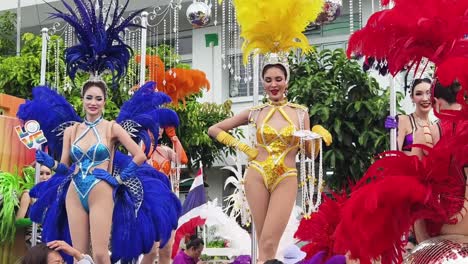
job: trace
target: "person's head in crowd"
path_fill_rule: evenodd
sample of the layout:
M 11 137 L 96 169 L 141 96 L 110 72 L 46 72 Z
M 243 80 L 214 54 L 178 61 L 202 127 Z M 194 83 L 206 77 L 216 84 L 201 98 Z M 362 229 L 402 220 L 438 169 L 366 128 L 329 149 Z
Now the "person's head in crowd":
M 58 252 L 54 250 L 49 248 L 46 244 L 39 244 L 29 249 L 29 250 L 24 257 L 20 260 L 19 264 L 63 264 L 65 263 L 62 257 Z
M 417 243 L 415 237 L 412 235 L 408 237 L 408 240 L 405 246 L 405 251 L 403 256 L 404 258 L 409 254 L 410 254 L 413 249 L 416 245 Z
M 46 181 L 50 179 L 52 175 L 52 171 L 47 166 L 43 165 L 41 165 L 40 168 L 40 176 L 39 178 L 41 182 L 44 181 Z
M 186 248 L 185 253 L 189 256 L 194 259 L 199 259 L 204 248 L 204 245 L 203 240 L 195 236 L 192 236 L 190 240 L 186 245 Z
M 272 259 L 265 261 L 264 264 L 283 264 L 283 262 L 277 259 Z
M 437 110 L 451 109 L 454 107 L 458 108 L 461 106 L 457 103 L 456 99 L 457 95 L 461 88 L 461 87 L 458 81 L 454 81 L 451 85 L 447 86 L 443 86 L 439 81 L 436 81 L 434 88 L 433 95 L 434 93 L 434 99 Z M 439 107 L 440 109 L 437 108 Z

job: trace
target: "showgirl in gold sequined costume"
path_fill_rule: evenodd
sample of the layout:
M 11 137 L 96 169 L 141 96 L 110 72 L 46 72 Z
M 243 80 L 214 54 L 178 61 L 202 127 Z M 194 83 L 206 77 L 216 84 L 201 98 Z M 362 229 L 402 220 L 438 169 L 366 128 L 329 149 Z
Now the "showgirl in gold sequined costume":
M 246 174 L 245 190 L 257 233 L 259 250 L 259 261 L 265 261 L 275 257 L 279 241 L 287 224 L 291 212 L 296 200 L 298 182 L 297 178 L 296 159 L 299 149 L 299 139 L 293 135 L 298 129 L 310 130 L 310 124 L 308 112 L 306 107 L 288 102 L 285 95 L 287 88 L 287 70 L 281 63 L 265 65 L 262 76 L 265 92 L 268 98 L 268 102 L 259 106 L 247 109 L 232 117 L 210 127 L 208 133 L 219 141 L 229 146 L 234 146 L 247 154 L 251 161 Z M 234 128 L 249 123 L 256 127 L 256 137 L 258 144 L 252 147 L 240 142 L 226 132 Z M 331 144 L 331 135 L 320 126 L 314 126 L 313 132 L 322 134 L 326 144 Z M 309 156 L 311 146 L 305 143 Z
M 259 263 L 275 258 L 279 242 L 287 224 L 296 199 L 298 184 L 296 165 L 296 156 L 302 147 L 305 151 L 301 151 L 302 162 L 306 153 L 311 156 L 312 144 L 294 136 L 297 131 L 310 130 L 310 122 L 307 108 L 287 101 L 286 95 L 289 77 L 289 68 L 286 55 L 293 49 L 300 48 L 304 52 L 311 49 L 306 37 L 303 33 L 305 27 L 313 21 L 322 10 L 323 0 L 297 0 L 293 1 L 273 0 L 266 1 L 234 0 L 234 5 L 243 40 L 243 48 L 244 62 L 247 62 L 251 52 L 265 54 L 261 76 L 267 103 L 246 110 L 211 127 L 208 132 L 211 137 L 228 146 L 235 147 L 248 155 L 250 162 L 246 173 L 244 187 L 257 235 L 259 252 L 258 259 Z M 227 133 L 231 129 L 248 124 L 256 130 L 253 144 L 249 145 L 242 143 Z M 331 143 L 331 135 L 324 129 L 318 125 L 311 131 L 321 135 L 327 145 Z M 314 142 L 321 140 L 316 138 Z

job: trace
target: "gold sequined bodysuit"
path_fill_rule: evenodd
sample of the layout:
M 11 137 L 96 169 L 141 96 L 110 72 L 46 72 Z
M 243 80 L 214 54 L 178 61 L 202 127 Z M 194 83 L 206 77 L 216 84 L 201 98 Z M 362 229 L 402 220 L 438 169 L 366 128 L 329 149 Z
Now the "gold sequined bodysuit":
M 271 105 L 271 109 L 261 124 L 256 131 L 257 146 L 265 149 L 268 153 L 268 157 L 263 161 L 254 160 L 250 162 L 250 167 L 258 171 L 263 177 L 266 188 L 271 192 L 272 192 L 279 183 L 287 177 L 297 177 L 297 170 L 298 169 L 286 166 L 284 161 L 289 152 L 299 147 L 299 139 L 293 135 L 296 130 L 295 125 L 283 109 L 284 105 L 277 106 L 275 105 Z M 277 110 L 289 124 L 283 127 L 278 131 L 267 123 Z

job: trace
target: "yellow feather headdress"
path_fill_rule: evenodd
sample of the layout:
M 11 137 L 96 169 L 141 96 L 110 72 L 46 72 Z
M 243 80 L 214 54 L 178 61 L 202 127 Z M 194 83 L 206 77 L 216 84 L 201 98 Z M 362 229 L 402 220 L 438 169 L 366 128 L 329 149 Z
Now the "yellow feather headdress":
M 263 54 L 273 53 L 286 54 L 291 50 L 295 48 L 300 48 L 304 53 L 311 49 L 307 38 L 303 33 L 308 24 L 316 20 L 317 16 L 323 11 L 324 1 L 322 0 L 233 0 L 236 12 L 237 20 L 241 29 L 241 36 L 244 40 L 242 47 L 244 63 L 246 63 L 251 52 Z

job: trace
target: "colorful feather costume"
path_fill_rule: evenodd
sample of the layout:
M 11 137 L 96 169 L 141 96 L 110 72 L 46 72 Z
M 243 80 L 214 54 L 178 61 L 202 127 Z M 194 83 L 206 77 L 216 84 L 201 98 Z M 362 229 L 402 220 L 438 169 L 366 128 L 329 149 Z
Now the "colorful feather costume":
M 422 59 L 427 59 L 436 65 L 435 75 L 443 85 L 449 85 L 456 79 L 462 84 L 462 90 L 458 93 L 457 101 L 463 105 L 462 111 L 444 111 L 435 114 L 444 122 L 455 129 L 450 129 L 450 135 L 443 137 L 432 149 L 422 146 L 429 154 L 422 160 L 396 151 L 380 154 L 381 158 L 370 167 L 364 176 L 352 189 L 349 198 L 325 201 L 321 206 L 319 213 L 313 215 L 311 219 L 303 219 L 297 237 L 310 243 L 303 248 L 310 256 L 319 255 L 350 254 L 351 258 L 359 259 L 361 264 L 367 264 L 374 260 L 380 260 L 382 264 L 402 263 L 403 244 L 402 237 L 419 218 L 425 220 L 429 236 L 438 236 L 443 225 L 456 224 L 460 212 L 464 210 L 466 179 L 463 169 L 468 163 L 467 153 L 468 149 L 468 114 L 464 96 L 468 88 L 468 49 L 466 35 L 468 28 L 468 2 L 460 0 L 449 1 L 431 0 L 427 1 L 417 0 L 413 1 L 395 0 L 393 8 L 377 12 L 370 17 L 365 27 L 353 34 L 350 38 L 347 52 L 349 57 L 353 55 L 365 56 L 367 60 L 385 61 L 391 74 L 395 75 L 401 70 L 421 67 Z M 326 208 L 334 208 L 337 212 L 332 213 Z M 323 263 L 325 258 L 313 263 Z M 381 1 L 385 5 L 390 1 Z
M 165 70 L 165 65 L 158 55 L 148 55 L 145 62 L 149 72 L 149 80 L 156 82 L 158 91 L 163 92 L 170 96 L 174 105 L 181 101 L 185 104 L 185 98 L 193 94 L 199 93 L 202 89 L 206 88 L 208 91 L 210 88 L 210 84 L 205 73 L 199 70 L 192 69 L 172 68 L 166 71 Z M 141 59 L 140 56 L 135 57 L 138 63 Z
M 401 152 L 389 152 L 381 154 L 382 158 L 376 161 L 368 170 L 362 179 L 352 189 L 350 196 L 336 196 L 332 199 L 325 199 L 318 212 L 312 215 L 310 219 L 303 219 L 295 236 L 301 240 L 310 243 L 303 247 L 303 251 L 308 252 L 308 257 L 325 251 L 328 257 L 338 254 L 344 255 L 349 252 L 351 258 L 359 259 L 361 264 L 368 264 L 372 260 L 380 259 L 382 264 L 401 263 L 404 243 L 401 238 L 410 228 L 416 219 L 425 219 L 429 234 L 438 235 L 443 224 L 452 224 L 457 223 L 455 217 L 463 208 L 465 188 L 465 180 L 462 169 L 467 160 L 461 151 L 468 151 L 468 132 L 465 131 L 456 136 L 446 139 L 432 149 L 427 149 L 429 153 L 427 157 L 421 161 L 415 156 L 408 156 Z M 454 146 L 462 146 L 461 150 Z
M 297 237 L 310 243 L 303 248 L 310 256 L 348 254 L 352 258 L 359 259 L 361 264 L 369 264 L 373 260 L 380 260 L 382 264 L 401 263 L 404 243 L 401 238 L 418 219 L 425 220 L 429 235 L 434 236 L 439 235 L 443 225 L 457 224 L 457 217 L 464 208 L 466 184 L 466 176 L 463 170 L 468 164 L 468 131 L 466 126 L 468 119 L 468 112 L 463 100 L 464 90 L 460 90 L 457 99 L 463 106 L 462 111 L 443 111 L 437 114 L 443 121 L 448 120 L 458 126 L 450 136 L 445 136 L 431 149 L 427 147 L 415 145 L 426 150 L 429 154 L 421 160 L 414 156 L 407 156 L 400 152 L 386 152 L 370 167 L 364 176 L 352 189 L 348 197 L 344 199 L 326 200 L 321 206 L 318 212 L 309 219 L 303 219 L 301 224 L 303 228 L 298 230 Z M 465 89 L 468 87 L 466 61 L 467 49 L 465 37 L 468 27 L 468 2 L 459 0 L 449 1 L 432 0 L 426 1 L 413 1 L 395 0 L 393 8 L 377 12 L 370 17 L 366 26 L 351 36 L 348 48 L 348 56 L 360 55 L 380 61 L 386 61 L 390 73 L 394 75 L 404 68 L 420 67 L 421 60 L 425 57 L 436 64 L 436 77 L 444 84 L 450 84 L 457 78 Z M 338 209 L 338 213 L 331 213 L 327 208 Z M 318 258 L 318 263 L 324 263 L 326 258 Z M 382 1 L 385 5 L 390 1 Z
M 350 38 L 347 52 L 349 57 L 353 55 L 372 57 L 380 61 L 386 60 L 390 73 L 394 75 L 404 69 L 418 68 L 424 57 L 436 65 L 436 76 L 443 85 L 450 85 L 456 78 L 461 84 L 463 89 L 468 92 L 468 60 L 467 56 L 468 42 L 465 35 L 468 30 L 468 2 L 461 0 L 446 1 L 434 0 L 416 0 L 412 1 L 396 0 L 393 8 L 380 11 L 373 14 L 369 19 L 365 27 L 353 34 Z M 384 0 L 381 4 L 388 4 L 389 0 Z

